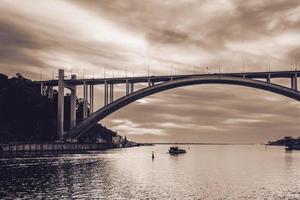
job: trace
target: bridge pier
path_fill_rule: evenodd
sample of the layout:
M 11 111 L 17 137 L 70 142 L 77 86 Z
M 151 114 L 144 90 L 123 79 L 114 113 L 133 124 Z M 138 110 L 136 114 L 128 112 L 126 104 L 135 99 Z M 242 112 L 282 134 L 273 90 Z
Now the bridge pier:
M 71 94 L 70 111 L 70 129 L 74 128 L 76 125 L 76 97 L 77 95 L 76 86 L 71 86 Z M 71 79 L 74 80 L 78 79 L 77 78 L 76 75 L 71 75 Z
M 49 99 L 53 99 L 53 87 L 52 86 L 48 86 L 47 90 L 48 96 Z
M 40 87 L 41 95 L 44 96 L 45 96 L 45 88 L 43 83 L 41 83 Z
M 129 83 L 127 78 L 126 80 L 126 95 L 130 94 L 129 93 Z
M 269 72 L 267 79 L 267 83 L 271 83 L 271 74 Z
M 105 81 L 104 86 L 104 105 L 106 106 L 108 103 L 108 86 L 107 81 Z
M 58 120 L 57 125 L 57 129 L 59 140 L 63 140 L 64 132 L 64 91 L 65 87 L 66 87 L 71 90 L 70 103 L 70 129 L 74 128 L 76 125 L 76 106 L 77 90 L 76 85 L 69 85 L 64 82 L 64 71 L 63 69 L 59 69 L 58 76 L 58 95 L 57 102 L 58 108 L 57 115 L 58 113 L 57 120 Z M 48 92 L 49 98 L 53 97 L 53 87 L 49 86 L 47 90 Z M 71 75 L 71 80 L 75 80 L 77 79 L 76 75 Z
M 64 71 L 63 69 L 59 69 L 58 78 L 58 98 L 57 102 L 58 106 L 58 110 L 57 114 L 58 114 L 57 118 L 58 120 L 57 129 L 59 140 L 61 140 L 63 139 L 64 129 Z
M 113 96 L 114 90 L 113 92 L 114 88 L 114 84 L 110 84 L 110 88 L 109 101 L 110 103 L 113 102 L 114 94 Z
M 130 86 L 130 93 L 133 93 L 134 91 L 134 83 L 131 83 Z
M 294 75 L 296 76 L 291 77 L 291 87 L 292 89 L 297 91 L 297 74 Z
M 88 114 L 88 109 L 87 105 L 88 101 L 88 86 L 85 82 L 83 88 L 83 117 L 84 119 L 87 118 Z
M 53 86 L 45 86 L 42 82 L 41 85 L 41 95 L 44 96 L 48 96 L 49 99 L 53 99 Z
M 90 87 L 89 91 L 90 89 L 89 93 L 90 91 L 89 95 L 90 109 L 90 113 L 93 113 L 94 107 L 93 109 L 94 101 L 94 85 L 90 85 Z
M 153 81 L 149 79 L 148 80 L 148 87 L 154 86 L 154 81 Z

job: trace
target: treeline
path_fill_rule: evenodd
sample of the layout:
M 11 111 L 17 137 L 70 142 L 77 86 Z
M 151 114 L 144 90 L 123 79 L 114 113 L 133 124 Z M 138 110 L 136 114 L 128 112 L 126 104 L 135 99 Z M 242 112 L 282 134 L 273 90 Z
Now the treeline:
M 58 139 L 57 132 L 57 91 L 54 90 L 53 100 L 40 94 L 40 85 L 35 83 L 19 74 L 9 79 L 5 74 L 0 74 L 0 143 L 4 143 L 16 141 L 53 141 Z M 113 135 L 117 134 L 97 123 L 84 138 L 79 138 L 79 140 L 89 141 L 93 141 L 98 138 L 100 138 L 111 141 Z M 70 126 L 70 96 L 66 95 L 65 98 L 65 116 L 64 114 L 65 122 L 64 126 L 66 132 Z M 78 124 L 82 120 L 83 108 L 83 100 L 77 98 L 77 116 L 76 120 Z
M 270 141 L 269 140 L 268 145 L 281 146 L 297 145 L 299 145 L 300 143 L 300 137 L 296 138 L 290 137 L 291 136 L 287 136 L 283 138 L 275 141 Z

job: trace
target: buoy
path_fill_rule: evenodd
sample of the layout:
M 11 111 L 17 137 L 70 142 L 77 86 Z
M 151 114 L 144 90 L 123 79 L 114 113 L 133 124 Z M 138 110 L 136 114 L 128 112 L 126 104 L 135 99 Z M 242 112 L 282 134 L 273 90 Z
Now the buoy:
M 152 150 L 152 159 L 154 159 L 154 152 Z

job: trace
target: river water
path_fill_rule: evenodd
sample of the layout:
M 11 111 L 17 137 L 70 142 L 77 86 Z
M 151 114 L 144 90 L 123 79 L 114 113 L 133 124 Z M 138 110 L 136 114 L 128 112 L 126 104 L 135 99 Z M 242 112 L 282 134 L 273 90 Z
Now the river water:
M 197 145 L 183 146 L 188 152 L 182 155 L 172 156 L 166 153 L 170 146 L 164 145 L 138 147 L 123 149 L 116 149 L 82 155 L 63 155 L 59 157 L 0 159 L 0 195 L 1 199 L 120 199 L 231 199 L 300 199 L 300 152 L 286 152 L 280 147 L 265 147 L 261 145 L 240 146 L 236 145 Z M 151 159 L 151 151 L 155 151 L 155 160 Z

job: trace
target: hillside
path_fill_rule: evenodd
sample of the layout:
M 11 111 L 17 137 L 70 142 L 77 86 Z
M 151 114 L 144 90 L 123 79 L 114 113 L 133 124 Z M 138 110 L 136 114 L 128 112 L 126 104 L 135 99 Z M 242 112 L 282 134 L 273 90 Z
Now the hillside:
M 0 74 L 0 143 L 4 143 L 16 141 L 52 141 L 57 140 L 57 93 L 55 90 L 53 99 L 40 95 L 40 86 L 35 84 L 31 81 L 18 74 L 15 77 L 9 78 L 6 75 Z M 79 139 L 91 141 L 98 137 L 111 141 L 112 135 L 116 135 L 116 133 L 98 124 L 91 129 L 87 137 Z M 70 111 L 69 107 L 70 103 L 70 96 L 65 96 L 65 127 L 69 127 L 70 122 L 69 115 Z M 77 99 L 77 122 L 82 121 L 82 108 L 83 104 L 81 99 Z

